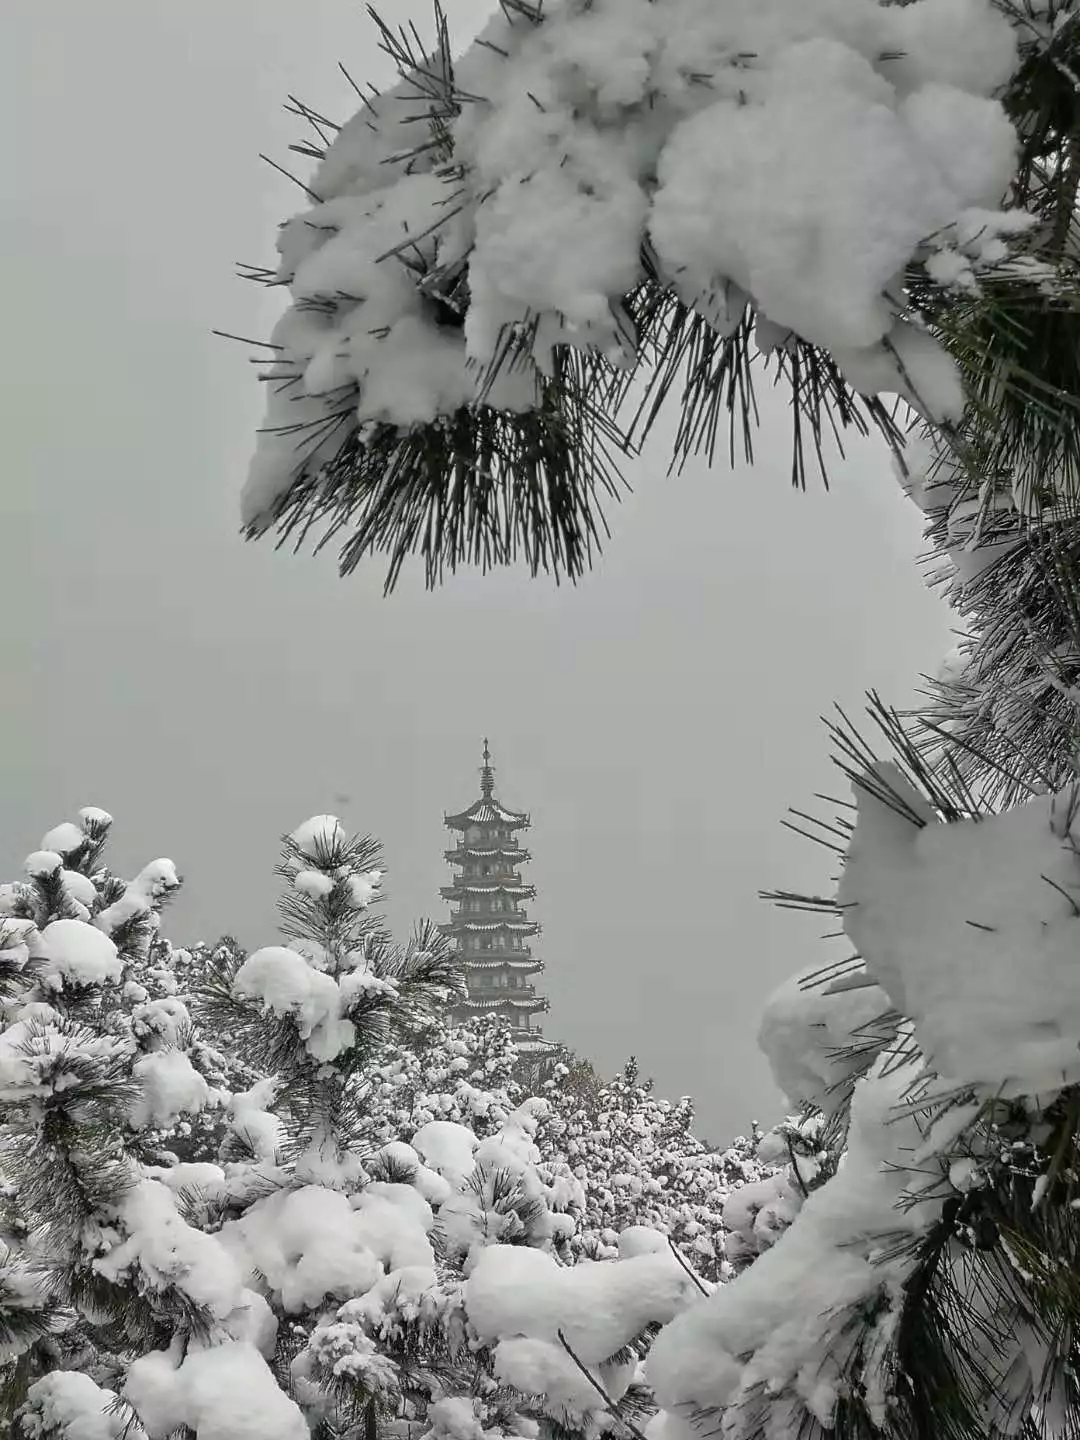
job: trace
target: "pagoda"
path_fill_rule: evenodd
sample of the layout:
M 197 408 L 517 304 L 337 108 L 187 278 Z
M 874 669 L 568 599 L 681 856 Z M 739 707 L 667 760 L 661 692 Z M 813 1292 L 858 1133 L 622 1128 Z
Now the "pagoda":
M 516 835 L 531 824 L 527 814 L 510 810 L 496 798 L 490 751 L 485 737 L 480 798 L 463 812 L 443 817 L 446 827 L 457 834 L 456 845 L 444 853 L 456 873 L 451 884 L 442 888 L 440 893 L 453 907 L 450 921 L 440 928 L 453 939 L 466 971 L 467 999 L 455 1006 L 452 1017 L 457 1024 L 478 1016 L 495 1014 L 509 1020 L 520 1049 L 547 1048 L 535 1017 L 548 1009 L 548 1000 L 537 994 L 532 978 L 543 969 L 543 963 L 533 956 L 530 941 L 541 929 L 526 913 L 523 903 L 535 897 L 535 887 L 522 882 L 518 868 L 530 860 L 529 852 L 520 846 Z

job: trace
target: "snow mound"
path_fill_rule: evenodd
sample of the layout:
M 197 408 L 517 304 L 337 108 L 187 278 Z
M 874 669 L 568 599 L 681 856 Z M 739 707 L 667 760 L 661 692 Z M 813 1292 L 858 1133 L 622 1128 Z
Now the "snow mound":
M 548 1253 L 527 1247 L 492 1245 L 481 1251 L 466 1283 L 465 1302 L 470 1322 L 482 1342 L 525 1337 L 559 1344 L 560 1333 L 582 1363 L 593 1366 L 608 1360 L 652 1323 L 665 1323 L 699 1298 L 701 1293 L 670 1251 L 610 1262 L 583 1261 L 572 1267 L 562 1266 Z
M 209 1348 L 192 1347 L 178 1367 L 167 1352 L 153 1352 L 136 1360 L 129 1370 L 123 1394 L 139 1415 L 152 1440 L 163 1440 L 186 1425 L 201 1440 L 309 1440 L 309 1429 L 297 1405 L 280 1389 L 268 1365 L 253 1345 L 234 1341 Z
M 46 852 L 55 852 L 66 858 L 80 849 L 86 842 L 85 833 L 80 827 L 70 822 L 65 822 L 50 830 L 42 839 L 40 850 Z
M 304 822 L 293 831 L 291 838 L 298 850 L 314 861 L 319 862 L 333 856 L 344 844 L 347 837 L 341 822 L 335 815 L 320 815 L 311 818 Z
M 849 936 L 894 1006 L 911 1020 L 929 1066 L 950 1083 L 978 1085 L 1006 1097 L 1055 1090 L 1080 1080 L 1080 997 L 1073 982 L 1080 931 L 1080 825 L 1075 788 L 1053 797 L 1037 797 L 1001 815 L 949 824 L 938 823 L 912 791 L 909 804 L 928 821 L 920 827 L 857 786 L 857 822 L 839 891 Z M 882 776 L 895 791 L 907 788 L 893 767 L 882 767 Z
M 59 919 L 51 921 L 41 932 L 37 948 L 43 964 L 43 980 L 51 988 L 60 990 L 67 986 L 85 986 L 119 981 L 123 972 L 123 966 L 114 943 L 109 936 L 94 926 L 77 919 Z

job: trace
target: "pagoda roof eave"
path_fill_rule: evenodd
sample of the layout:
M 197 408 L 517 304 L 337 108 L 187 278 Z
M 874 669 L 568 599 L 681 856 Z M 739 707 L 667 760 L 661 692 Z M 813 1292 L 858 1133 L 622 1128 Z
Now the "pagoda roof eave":
M 547 1011 L 549 1002 L 542 997 L 536 996 L 528 998 L 513 999 L 501 996 L 493 999 L 471 999 L 461 1002 L 461 1008 L 467 1008 L 491 1010 L 503 1007 L 516 1010 Z
M 442 934 L 451 935 L 469 932 L 488 933 L 502 929 L 517 934 L 539 934 L 539 923 L 534 921 L 486 920 L 467 920 L 456 916 L 453 920 L 441 923 L 438 928 Z
M 512 857 L 515 864 L 526 863 L 532 858 L 530 852 L 516 845 L 472 846 L 460 845 L 453 849 L 444 851 L 444 857 L 452 864 L 460 863 L 459 857 L 465 856 L 471 858 L 486 859 L 494 856 L 505 857 Z
M 543 970 L 544 964 L 541 960 L 530 957 L 505 957 L 481 958 L 470 957 L 464 961 L 465 972 L 472 970 L 492 970 L 504 967 L 513 970 L 538 972 Z
M 465 811 L 452 814 L 444 814 L 444 824 L 449 828 L 463 829 L 473 824 L 501 823 L 516 828 L 526 828 L 531 824 L 528 812 L 515 812 L 509 809 L 493 798 L 482 797 Z
M 467 894 L 481 895 L 502 893 L 521 896 L 525 898 L 533 898 L 537 892 L 535 886 L 529 885 L 514 881 L 497 881 L 485 883 L 483 879 L 476 881 L 471 878 L 467 881 L 461 880 L 441 888 L 440 893 L 445 899 L 453 899 L 460 895 Z

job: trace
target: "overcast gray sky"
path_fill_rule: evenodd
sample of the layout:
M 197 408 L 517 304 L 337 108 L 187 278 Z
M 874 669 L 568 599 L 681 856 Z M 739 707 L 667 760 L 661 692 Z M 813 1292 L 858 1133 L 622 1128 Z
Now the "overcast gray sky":
M 490 734 L 503 799 L 534 814 L 530 845 L 551 1011 L 546 1028 L 610 1070 L 633 1051 L 665 1092 L 695 1094 L 705 1131 L 718 1140 L 780 1111 L 753 1037 L 766 993 L 815 954 L 814 922 L 773 912 L 755 898 L 759 887 L 825 886 L 830 857 L 780 828 L 783 812 L 832 782 L 818 716 L 836 699 L 855 707 L 868 686 L 903 704 L 948 645 L 946 612 L 923 590 L 914 565 L 919 529 L 877 446 L 855 446 L 829 494 L 790 491 L 781 408 L 767 403 L 757 468 L 666 477 L 662 450 L 632 467 L 635 492 L 612 516 L 614 534 L 599 570 L 574 589 L 512 572 L 464 575 L 432 595 L 411 579 L 385 602 L 377 569 L 340 582 L 329 558 L 293 557 L 237 539 L 237 497 L 261 401 L 242 350 L 211 337 L 211 327 L 263 336 L 274 319 L 275 298 L 231 278 L 233 261 L 270 262 L 275 224 L 297 207 L 297 193 L 256 158 L 260 150 L 282 158 L 299 125 L 279 108 L 290 90 L 333 116 L 349 108 L 338 59 L 359 77 L 387 78 L 362 7 L 351 0 L 10 0 L 0 9 L 7 180 L 1 196 L 8 306 L 3 347 L 0 640 L 3 673 L 0 858 L 6 878 L 47 828 L 89 802 L 113 811 L 117 869 L 169 854 L 188 877 L 169 929 L 181 941 L 232 931 L 250 945 L 272 940 L 276 838 L 309 814 L 329 809 L 386 842 L 393 923 L 442 912 L 444 814 L 476 798 L 481 735 Z M 487 0 L 445 0 L 462 42 L 486 15 Z M 393 18 L 426 20 L 427 0 L 386 0 Z

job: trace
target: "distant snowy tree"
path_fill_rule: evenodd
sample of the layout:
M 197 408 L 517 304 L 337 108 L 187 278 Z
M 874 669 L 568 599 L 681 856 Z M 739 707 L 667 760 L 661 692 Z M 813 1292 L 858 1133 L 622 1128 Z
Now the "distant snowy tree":
M 361 1083 L 358 1095 L 372 1142 L 383 1143 L 393 1139 L 409 1141 L 418 1129 L 430 1121 L 443 1120 L 465 1125 L 482 1138 L 492 1134 L 529 1094 L 517 1079 L 519 1056 L 510 1025 L 496 1018 L 484 1016 L 454 1028 L 442 1015 L 432 1015 L 385 1047 Z
M 707 1146 L 693 1134 L 693 1107 L 688 1098 L 672 1103 L 656 1096 L 651 1083 L 641 1081 L 633 1059 L 611 1083 L 602 1083 L 591 1066 L 565 1051 L 542 1072 L 527 1066 L 527 1079 L 540 1081 L 536 1097 L 528 1101 L 538 1126 L 534 1137 L 542 1172 L 551 1184 L 569 1185 L 574 1197 L 566 1202 L 576 1222 L 566 1258 L 612 1258 L 618 1254 L 618 1235 L 630 1226 L 651 1227 L 676 1245 L 701 1277 L 715 1281 L 725 1276 L 725 1206 L 733 1189 L 772 1174 L 779 1162 L 764 1164 L 756 1156 L 756 1143 L 740 1137 L 722 1151 Z M 393 1045 L 365 1081 L 363 1104 L 372 1137 L 407 1139 L 429 1120 L 446 1119 L 469 1126 L 477 1135 L 488 1135 L 528 1098 L 510 1026 L 497 1019 L 480 1019 L 452 1029 L 435 1023 L 403 1045 Z
M 541 1149 L 559 1155 L 582 1184 L 586 1207 L 572 1242 L 576 1253 L 596 1257 L 616 1255 L 619 1233 L 630 1226 L 654 1227 L 685 1253 L 696 1272 L 712 1281 L 725 1275 L 724 1209 L 731 1191 L 763 1174 L 750 1143 L 741 1137 L 723 1152 L 711 1149 L 693 1135 L 693 1106 L 688 1097 L 674 1103 L 656 1097 L 651 1082 L 641 1082 L 636 1061 L 631 1059 L 614 1081 L 586 1088 L 564 1087 L 562 1074 L 555 1074 L 545 1091 L 552 1109 L 541 1130 Z

